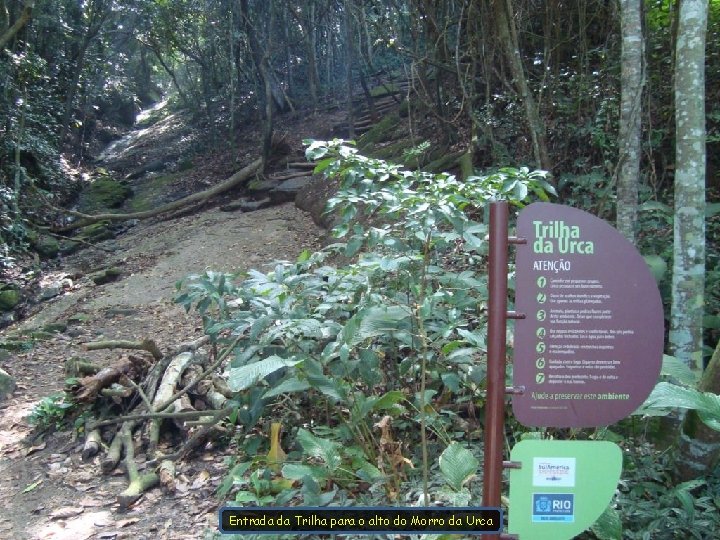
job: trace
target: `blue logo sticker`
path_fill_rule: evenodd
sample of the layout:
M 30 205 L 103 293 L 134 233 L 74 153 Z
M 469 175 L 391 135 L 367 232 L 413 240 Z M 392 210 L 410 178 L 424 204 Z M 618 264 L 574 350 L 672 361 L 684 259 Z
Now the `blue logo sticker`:
M 556 523 L 561 522 L 570 523 L 574 522 L 574 494 L 542 493 L 534 493 L 532 505 L 532 521 L 537 523 L 544 522 L 551 522 Z

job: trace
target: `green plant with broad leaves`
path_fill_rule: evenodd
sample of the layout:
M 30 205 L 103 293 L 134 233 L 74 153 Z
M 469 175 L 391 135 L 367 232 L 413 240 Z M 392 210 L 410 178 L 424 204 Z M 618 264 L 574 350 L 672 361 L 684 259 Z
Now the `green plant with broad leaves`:
M 33 426 L 39 431 L 43 431 L 51 428 L 60 429 L 64 427 L 69 417 L 76 410 L 76 404 L 71 401 L 66 393 L 62 392 L 58 392 L 45 397 L 36 404 L 28 417 L 29 424 Z
M 202 314 L 205 331 L 219 347 L 233 347 L 227 383 L 239 396 L 254 391 L 255 423 L 265 405 L 273 404 L 274 417 L 287 425 L 295 444 L 279 472 L 273 472 L 265 459 L 264 440 L 253 435 L 253 425 L 244 424 L 243 450 L 220 489 L 221 497 L 234 492 L 237 503 L 284 504 L 295 501 L 308 505 L 411 502 L 429 504 L 431 496 L 460 506 L 478 498 L 472 481 L 480 462 L 470 449 L 481 445 L 471 439 L 480 429 L 467 412 L 481 408 L 485 376 L 487 282 L 485 272 L 487 246 L 484 207 L 488 201 L 502 198 L 519 207 L 535 199 L 546 200 L 554 191 L 542 172 L 505 168 L 486 176 L 474 176 L 462 181 L 451 175 L 407 171 L 400 166 L 362 156 L 341 141 L 308 143 L 307 158 L 319 161 L 314 171 L 339 179 L 340 187 L 328 206 L 340 219 L 333 233 L 338 242 L 316 253 L 303 252 L 296 262 L 279 261 L 268 271 L 251 270 L 242 277 L 210 272 L 189 278 L 179 286 L 178 302 Z M 348 262 L 339 268 L 329 263 L 340 255 Z

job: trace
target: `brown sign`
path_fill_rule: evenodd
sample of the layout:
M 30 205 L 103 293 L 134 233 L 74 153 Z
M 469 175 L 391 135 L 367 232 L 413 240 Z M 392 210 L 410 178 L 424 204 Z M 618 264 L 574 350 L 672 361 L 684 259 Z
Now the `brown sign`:
M 516 261 L 516 310 L 527 317 L 515 322 L 513 378 L 514 386 L 525 387 L 524 393 L 513 396 L 513 410 L 518 421 L 527 426 L 560 427 L 592 427 L 609 425 L 629 415 L 643 403 L 656 383 L 662 362 L 664 331 L 663 309 L 656 283 L 645 262 L 632 244 L 606 222 L 586 212 L 569 207 L 546 203 L 535 203 L 522 210 L 518 216 L 517 236 L 527 239 L 527 244 L 518 246 Z

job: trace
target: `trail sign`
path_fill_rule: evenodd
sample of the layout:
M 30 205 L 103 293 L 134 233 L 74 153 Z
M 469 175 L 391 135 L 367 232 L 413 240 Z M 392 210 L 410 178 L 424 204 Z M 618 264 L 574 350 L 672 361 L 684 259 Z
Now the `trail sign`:
M 593 427 L 611 424 L 629 415 L 643 403 L 656 383 L 662 362 L 664 327 L 662 304 L 655 280 L 635 247 L 606 222 L 586 212 L 569 207 L 547 203 L 534 203 L 523 209 L 518 216 L 517 235 L 526 239 L 528 243 L 518 247 L 516 258 L 516 310 L 526 315 L 515 323 L 513 381 L 514 387 L 524 387 L 524 393 L 513 396 L 513 410 L 518 421 L 527 426 L 563 427 Z
M 592 525 L 602 514 L 612 499 L 620 477 L 622 465 L 622 454 L 618 446 L 606 441 L 568 441 L 527 440 L 519 442 L 511 451 L 511 461 L 521 464 L 521 469 L 510 469 L 510 492 L 509 533 L 518 535 L 521 539 L 544 540 L 566 540 L 574 537 Z

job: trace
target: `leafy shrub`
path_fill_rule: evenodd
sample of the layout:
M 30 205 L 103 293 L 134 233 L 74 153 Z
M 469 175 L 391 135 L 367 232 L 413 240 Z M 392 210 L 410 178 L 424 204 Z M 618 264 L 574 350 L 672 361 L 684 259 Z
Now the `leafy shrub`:
M 464 437 L 470 424 L 461 417 L 463 407 L 474 409 L 478 390 L 485 386 L 485 370 L 487 282 L 484 273 L 487 228 L 482 221 L 484 205 L 494 198 L 506 198 L 520 206 L 533 197 L 545 199 L 552 188 L 544 179 L 544 173 L 508 168 L 488 176 L 472 176 L 462 183 L 452 175 L 411 172 L 380 160 L 364 157 L 340 141 L 310 143 L 306 154 L 310 160 L 321 159 L 315 170 L 340 179 L 340 189 L 328 206 L 341 217 L 333 235 L 341 241 L 317 253 L 303 253 L 296 263 L 278 262 L 270 273 L 251 270 L 237 286 L 230 275 L 214 273 L 191 277 L 182 285 L 177 301 L 202 313 L 206 334 L 236 352 L 229 369 L 229 386 L 238 393 L 263 389 L 262 402 L 293 394 L 295 401 L 284 400 L 275 414 L 293 418 L 298 446 L 280 472 L 288 487 L 274 494 L 274 477 L 265 458 L 257 458 L 257 443 L 246 444 L 247 459 L 236 464 L 222 489 L 223 494 L 238 485 L 237 500 L 259 504 L 285 503 L 294 497 L 312 505 L 352 499 L 392 501 L 425 494 L 464 504 L 472 498 L 468 485 L 479 462 L 457 437 Z M 338 269 L 327 262 L 339 254 L 352 261 Z M 326 418 L 325 427 L 310 419 Z M 415 491 L 402 488 L 408 481 Z M 439 458 L 439 469 L 430 465 Z

